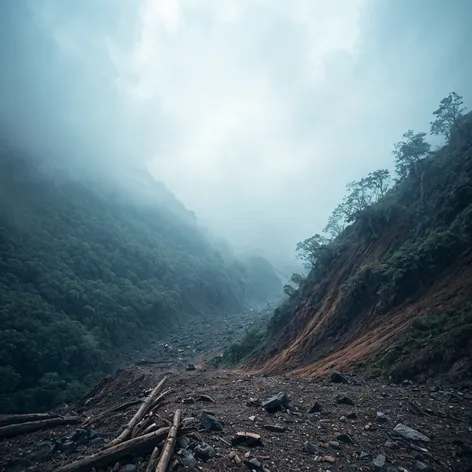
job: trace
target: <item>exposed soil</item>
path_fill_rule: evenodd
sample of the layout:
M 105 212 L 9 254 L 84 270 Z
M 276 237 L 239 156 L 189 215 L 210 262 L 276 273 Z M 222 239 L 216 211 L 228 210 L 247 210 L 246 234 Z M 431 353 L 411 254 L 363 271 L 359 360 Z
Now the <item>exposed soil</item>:
M 337 262 L 319 285 L 314 287 L 311 294 L 304 299 L 296 309 L 286 328 L 246 366 L 253 372 L 276 374 L 291 372 L 301 377 L 328 374 L 334 369 L 348 371 L 356 365 L 369 363 L 387 349 L 395 347 L 400 337 L 408 331 L 416 318 L 433 313 L 461 308 L 472 301 L 472 254 L 468 253 L 441 274 L 436 282 L 422 291 L 385 312 L 379 309 L 376 297 L 370 299 L 361 297 L 357 300 L 349 298 L 342 290 L 343 284 L 360 264 L 376 257 L 379 243 L 362 252 L 355 249 Z M 461 377 L 470 371 L 472 342 L 465 342 L 453 347 L 454 355 L 430 356 L 426 351 L 418 354 L 419 363 L 407 356 L 400 360 L 396 370 L 400 373 L 404 362 L 406 379 L 416 370 L 419 377 L 423 373 L 448 374 L 452 377 Z M 382 250 L 388 249 L 390 245 L 383 242 Z
M 222 339 L 216 335 L 208 339 L 209 355 L 179 345 L 191 346 L 198 332 L 227 334 L 237 325 L 256 321 L 248 314 L 245 322 L 233 317 L 218 327 L 189 323 L 178 336 L 155 344 L 149 355 L 155 352 L 155 357 L 146 360 L 155 364 L 130 366 L 105 379 L 77 404 L 57 410 L 62 414 L 79 415 L 83 424 L 65 426 L 0 440 L 0 471 L 53 471 L 64 465 L 103 449 L 109 441 L 117 436 L 139 408 L 139 403 L 101 417 L 101 413 L 126 402 L 143 399 L 164 376 L 169 376 L 164 388 L 174 389 L 155 410 L 154 420 L 160 427 L 171 421 L 176 408 L 182 409 L 182 417 L 196 420 L 186 420 L 185 434 L 178 439 L 170 470 L 234 471 L 251 470 L 250 466 L 238 465 L 228 456 L 235 451 L 242 461 L 257 458 L 261 466 L 252 465 L 253 470 L 286 471 L 343 471 L 347 470 L 418 471 L 472 471 L 472 389 L 467 385 L 409 384 L 389 385 L 355 376 L 347 376 L 348 384 L 333 384 L 328 377 L 301 379 L 286 375 L 272 376 L 206 369 L 198 361 L 196 370 L 187 371 L 187 363 L 216 354 Z M 173 460 L 184 456 L 176 453 L 184 449 L 192 455 L 199 443 L 205 443 L 214 448 L 217 456 L 187 468 Z M 130 456 L 99 470 L 144 471 L 151 451 L 144 451 L 138 456 Z M 289 409 L 269 414 L 259 403 L 279 392 L 285 393 L 290 397 Z M 262 447 L 230 446 L 236 432 L 251 432 L 261 435 Z M 224 424 L 221 432 L 200 431 L 199 422 L 202 411 L 212 412 Z M 426 435 L 431 442 L 404 440 L 392 430 L 399 423 L 403 423 Z M 354 405 L 338 404 L 335 398 L 343 394 L 353 401 Z M 317 400 L 321 406 L 321 412 L 307 413 Z M 215 403 L 197 400 L 199 395 L 208 395 Z M 265 429 L 265 425 L 282 427 L 280 433 Z M 385 465 L 376 469 L 373 464 L 375 458 L 381 465 L 384 459 L 378 455 L 385 456 Z M 342 442 L 352 438 L 352 443 Z

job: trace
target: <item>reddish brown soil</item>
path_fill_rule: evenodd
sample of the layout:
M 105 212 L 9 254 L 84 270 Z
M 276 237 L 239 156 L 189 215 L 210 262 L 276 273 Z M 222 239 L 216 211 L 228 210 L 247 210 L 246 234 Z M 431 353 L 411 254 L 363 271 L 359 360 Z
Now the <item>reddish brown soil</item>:
M 383 240 L 363 251 L 361 247 L 351 249 L 347 255 L 337 262 L 321 283 L 313 287 L 311 294 L 296 308 L 286 328 L 260 353 L 248 363 L 247 368 L 249 372 L 275 374 L 291 372 L 301 377 L 309 377 L 329 373 L 334 368 L 341 371 L 351 371 L 353 366 L 367 363 L 398 342 L 400 337 L 409 330 L 414 319 L 423 315 L 460 308 L 472 300 L 472 258 L 470 253 L 457 261 L 453 261 L 448 270 L 438 274 L 437 281 L 422 292 L 408 298 L 394 308 L 378 313 L 378 299 L 357 300 L 346 295 L 342 286 L 360 265 L 375 259 L 379 254 L 379 246 L 385 253 L 393 243 L 395 237 L 391 236 L 389 240 Z M 454 370 L 454 365 L 446 364 L 424 367 L 436 369 L 436 372 Z

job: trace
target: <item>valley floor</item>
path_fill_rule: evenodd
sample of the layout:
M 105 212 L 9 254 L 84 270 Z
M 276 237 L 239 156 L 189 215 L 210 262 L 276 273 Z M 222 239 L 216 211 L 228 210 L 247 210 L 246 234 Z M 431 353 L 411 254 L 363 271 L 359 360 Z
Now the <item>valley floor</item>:
M 466 385 L 439 385 L 435 383 L 395 385 L 348 375 L 348 384 L 331 383 L 329 378 L 299 379 L 288 376 L 268 376 L 239 372 L 206 369 L 196 361 L 197 370 L 187 370 L 186 361 L 176 344 L 182 341 L 176 335 L 174 344 L 176 359 L 169 355 L 162 363 L 152 360 L 122 369 L 104 380 L 77 404 L 63 408 L 55 413 L 80 416 L 80 423 L 0 440 L 0 470 L 9 472 L 24 471 L 32 472 L 53 471 L 82 457 L 89 456 L 101 450 L 105 444 L 117 436 L 139 408 L 139 403 L 101 416 L 103 412 L 130 401 L 142 399 L 166 375 L 164 389 L 173 388 L 155 410 L 154 421 L 160 426 L 171 420 L 176 410 L 181 408 L 187 434 L 179 438 L 172 460 L 189 461 L 202 443 L 209 445 L 213 458 L 188 467 L 174 463 L 175 470 L 228 471 L 249 470 L 277 472 L 300 471 L 461 471 L 472 471 L 472 390 Z M 145 471 L 151 450 L 113 462 L 98 470 L 134 472 Z M 280 392 L 287 394 L 290 400 L 289 410 L 269 413 L 259 403 Z M 237 432 L 251 432 L 261 436 L 262 447 L 231 446 L 232 440 Z M 202 411 L 211 412 L 223 423 L 222 432 L 208 432 L 199 427 Z M 408 439 L 393 431 L 399 422 L 425 434 L 430 441 L 426 442 Z M 156 344 L 151 351 L 169 350 L 170 339 Z M 315 403 L 319 402 L 320 412 L 307 413 Z M 234 458 L 235 453 L 243 461 L 238 467 Z M 340 396 L 345 396 L 345 403 L 339 403 Z M 204 358 L 203 354 L 197 354 L 197 360 Z

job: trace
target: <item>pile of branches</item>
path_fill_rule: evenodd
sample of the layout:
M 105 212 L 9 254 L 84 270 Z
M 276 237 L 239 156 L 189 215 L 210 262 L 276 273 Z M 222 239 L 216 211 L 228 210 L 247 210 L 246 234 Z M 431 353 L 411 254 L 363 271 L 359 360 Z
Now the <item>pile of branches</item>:
M 86 472 L 115 465 L 114 470 L 119 466 L 119 461 L 125 457 L 141 455 L 152 452 L 146 468 L 146 472 L 165 472 L 168 467 L 174 448 L 181 423 L 181 410 L 177 409 L 174 414 L 172 422 L 166 420 L 167 426 L 163 427 L 157 420 L 158 416 L 155 412 L 163 400 L 173 389 L 169 389 L 161 393 L 167 377 L 164 377 L 142 402 L 134 400 L 87 419 L 81 425 L 86 426 L 98 422 L 110 414 L 128 407 L 132 404 L 141 403 L 140 407 L 119 435 L 108 443 L 98 452 L 62 466 L 56 469 L 57 472 Z M 0 418 L 0 438 L 10 437 L 26 433 L 37 431 L 59 425 L 79 423 L 81 419 L 76 416 L 65 417 L 56 415 L 38 413 L 26 415 L 10 415 L 4 418 Z M 180 433 L 185 434 L 185 428 L 181 428 Z

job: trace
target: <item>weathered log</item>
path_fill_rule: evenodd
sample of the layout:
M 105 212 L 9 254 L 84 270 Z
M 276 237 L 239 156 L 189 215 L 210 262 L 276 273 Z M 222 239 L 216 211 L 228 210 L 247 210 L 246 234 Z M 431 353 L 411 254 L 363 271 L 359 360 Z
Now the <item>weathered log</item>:
M 156 446 L 153 451 L 147 465 L 146 470 L 145 472 L 154 472 L 156 467 L 159 455 L 160 449 Z
M 101 413 L 95 417 L 90 417 L 86 419 L 83 423 L 84 427 L 89 425 L 94 424 L 101 420 L 105 417 L 112 413 L 118 412 L 123 410 L 129 407 L 137 404 L 142 403 L 142 399 L 135 400 L 129 401 L 107 410 Z
M 0 438 L 10 437 L 49 428 L 60 425 L 79 423 L 81 419 L 78 417 L 58 417 L 38 421 L 34 421 L 0 427 Z
M 143 436 L 138 437 L 112 447 L 103 450 L 97 453 L 66 465 L 57 469 L 56 472 L 88 472 L 93 468 L 100 468 L 105 467 L 109 464 L 119 460 L 128 455 L 134 455 L 144 453 L 152 449 L 156 444 L 165 439 L 169 431 L 169 428 L 162 428 L 158 430 Z
M 30 414 L 22 414 L 2 415 L 0 418 L 0 427 L 15 424 L 17 424 L 34 421 L 38 421 L 48 419 L 57 418 L 61 415 L 46 413 L 32 413 Z
M 130 421 L 122 433 L 115 439 L 109 443 L 109 447 L 114 446 L 128 439 L 137 423 L 142 420 L 142 419 L 149 410 L 155 399 L 162 387 L 168 376 L 165 376 L 156 386 L 144 401 L 141 406 L 137 412 Z
M 177 409 L 174 415 L 172 427 L 171 427 L 160 458 L 157 466 L 154 472 L 166 472 L 168 465 L 170 459 L 173 451 L 177 435 L 178 429 L 180 425 L 181 417 L 181 410 Z

